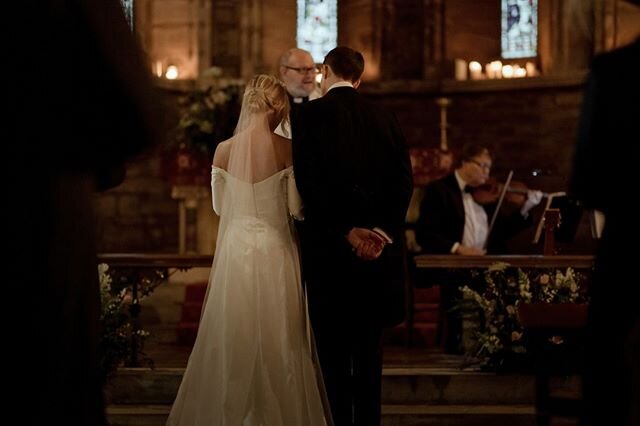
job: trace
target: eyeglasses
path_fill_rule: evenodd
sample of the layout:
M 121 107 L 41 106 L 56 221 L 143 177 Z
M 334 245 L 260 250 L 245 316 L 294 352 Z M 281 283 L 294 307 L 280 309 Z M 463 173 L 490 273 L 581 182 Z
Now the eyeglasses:
M 286 65 L 282 65 L 287 69 L 293 70 L 302 75 L 309 74 L 316 74 L 319 72 L 318 71 L 317 67 L 294 67 Z
M 469 159 L 468 161 L 475 164 L 484 170 L 491 170 L 492 165 L 489 163 L 482 163 L 478 161 L 473 159 Z

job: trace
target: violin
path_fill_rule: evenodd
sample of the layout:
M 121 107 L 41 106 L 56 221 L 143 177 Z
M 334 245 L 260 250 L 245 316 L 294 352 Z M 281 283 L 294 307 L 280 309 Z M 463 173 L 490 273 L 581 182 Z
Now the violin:
M 517 181 L 513 181 L 513 170 L 511 170 L 504 184 L 498 182 L 493 178 L 489 178 L 485 184 L 471 188 L 472 196 L 477 203 L 482 204 L 490 204 L 496 202 L 496 206 L 489 224 L 488 232 L 484 247 L 485 249 L 496 220 L 498 214 L 504 204 L 508 205 L 509 214 L 512 214 L 516 208 L 520 210 L 527 200 L 527 195 L 529 190 L 525 184 Z M 542 198 L 551 198 L 551 194 L 542 192 Z
M 471 188 L 471 192 L 472 196 L 477 203 L 483 205 L 489 205 L 497 202 L 504 188 L 504 184 L 498 181 L 494 178 L 489 178 L 486 183 L 477 187 Z M 527 194 L 529 189 L 525 183 L 518 181 L 511 180 L 506 190 L 504 198 L 504 202 L 514 207 L 521 208 L 527 200 Z M 543 198 L 549 197 L 549 194 L 543 192 Z

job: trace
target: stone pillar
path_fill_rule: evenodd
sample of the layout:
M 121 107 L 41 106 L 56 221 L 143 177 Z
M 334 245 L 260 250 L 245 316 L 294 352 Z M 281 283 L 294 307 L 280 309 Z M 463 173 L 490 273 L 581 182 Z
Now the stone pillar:
M 423 17 L 424 24 L 423 27 L 423 50 L 422 54 L 423 72 L 423 79 L 427 80 L 439 78 L 442 74 L 442 70 L 445 57 L 445 21 L 443 0 L 424 0 Z
M 594 15 L 593 2 L 582 0 L 578 1 L 551 0 L 539 3 L 539 60 L 543 75 L 557 75 L 574 74 L 576 70 L 583 70 L 588 68 L 593 52 L 593 43 L 592 39 Z
M 198 241 L 198 211 L 199 205 L 203 199 L 209 199 L 209 191 L 207 187 L 201 186 L 173 186 L 171 196 L 179 201 L 179 248 L 178 252 L 181 254 L 194 254 L 199 252 Z
M 210 66 L 211 52 L 210 36 L 212 31 L 211 24 L 212 13 L 210 0 L 174 0 L 170 1 L 152 0 L 135 0 L 134 5 L 135 9 L 134 13 L 136 28 L 136 32 L 149 59 L 149 68 L 158 76 L 163 73 L 168 65 L 176 65 L 179 69 L 179 79 L 195 79 L 204 70 Z
M 379 81 L 381 77 L 383 12 L 383 0 L 342 0 L 338 6 L 338 45 L 345 45 L 354 48 L 362 53 L 366 62 L 363 78 L 365 82 Z
M 421 36 L 424 31 L 424 0 L 395 0 L 383 2 L 382 17 L 382 30 L 380 71 L 382 80 L 418 80 L 422 78 L 423 72 L 423 40 Z

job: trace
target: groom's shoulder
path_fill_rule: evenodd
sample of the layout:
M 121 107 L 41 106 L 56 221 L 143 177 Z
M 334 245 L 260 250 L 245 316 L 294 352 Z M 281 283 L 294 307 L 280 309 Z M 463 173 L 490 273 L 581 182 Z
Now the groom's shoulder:
M 325 96 L 320 97 L 313 99 L 308 102 L 303 104 L 299 107 L 299 111 L 309 113 L 309 111 L 318 111 L 328 107 L 326 106 L 331 103 L 331 98 L 325 95 Z

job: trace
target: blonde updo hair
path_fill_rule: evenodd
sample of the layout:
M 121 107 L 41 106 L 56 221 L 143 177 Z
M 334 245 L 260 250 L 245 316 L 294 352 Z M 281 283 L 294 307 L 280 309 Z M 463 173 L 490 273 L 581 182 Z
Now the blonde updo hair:
M 284 120 L 288 121 L 290 106 L 285 88 L 281 82 L 275 77 L 271 75 L 259 74 L 252 78 L 246 87 L 243 98 L 243 106 L 250 112 L 264 112 L 273 111 L 275 119 L 279 122 Z

